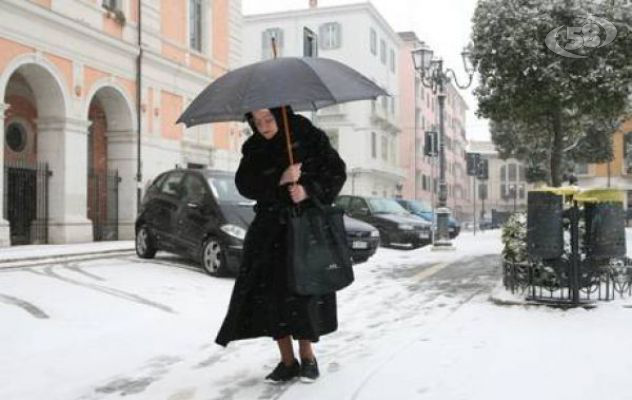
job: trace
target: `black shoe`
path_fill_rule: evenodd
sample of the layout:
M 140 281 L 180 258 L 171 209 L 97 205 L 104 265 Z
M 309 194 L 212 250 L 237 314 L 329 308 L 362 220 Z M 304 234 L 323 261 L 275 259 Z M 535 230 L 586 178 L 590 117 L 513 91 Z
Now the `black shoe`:
M 311 383 L 315 381 L 319 377 L 319 373 L 318 364 L 315 358 L 311 360 L 301 360 L 300 373 L 300 378 L 302 382 Z
M 281 361 L 276 367 L 270 374 L 266 376 L 265 381 L 272 383 L 276 383 L 287 382 L 298 376 L 301 370 L 298 360 L 294 360 L 293 365 L 287 366 Z

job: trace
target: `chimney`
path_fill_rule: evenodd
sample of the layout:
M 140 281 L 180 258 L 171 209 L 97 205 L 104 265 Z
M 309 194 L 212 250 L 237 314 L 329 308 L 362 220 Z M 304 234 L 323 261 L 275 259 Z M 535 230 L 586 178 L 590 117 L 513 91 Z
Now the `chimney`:
M 317 8 L 318 4 L 318 0 L 309 0 L 309 7 L 310 9 Z

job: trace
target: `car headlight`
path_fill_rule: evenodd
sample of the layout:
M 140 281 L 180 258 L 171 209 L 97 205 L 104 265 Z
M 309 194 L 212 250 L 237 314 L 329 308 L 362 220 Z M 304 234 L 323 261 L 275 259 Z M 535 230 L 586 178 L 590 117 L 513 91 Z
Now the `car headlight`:
M 371 230 L 370 236 L 376 238 L 374 237 L 379 237 L 380 235 L 378 230 L 373 230 L 372 232 Z
M 244 240 L 246 235 L 246 230 L 239 226 L 230 224 L 227 224 L 220 227 L 221 230 L 231 236 L 241 240 Z
M 398 227 L 399 229 L 404 230 L 412 230 L 415 228 L 412 225 L 408 224 L 399 224 Z

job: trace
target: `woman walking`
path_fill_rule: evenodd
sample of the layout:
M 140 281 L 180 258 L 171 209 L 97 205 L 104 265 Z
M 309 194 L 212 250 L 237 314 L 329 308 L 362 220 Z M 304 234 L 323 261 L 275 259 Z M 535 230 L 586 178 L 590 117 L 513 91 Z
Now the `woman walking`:
M 256 216 L 249 229 L 245 240 L 243 261 L 233 291 L 227 314 L 216 339 L 217 344 L 225 346 L 231 341 L 265 336 L 273 338 L 277 342 L 281 360 L 275 369 L 265 378 L 269 382 L 285 382 L 300 376 L 302 381 L 311 382 L 318 378 L 319 372 L 312 345 L 319 337 L 337 330 L 337 310 L 335 293 L 319 296 L 300 296 L 289 291 L 287 285 L 288 272 L 286 234 L 288 212 L 298 204 L 302 208 L 315 206 L 310 199 L 316 198 L 323 204 L 331 204 L 341 189 L 346 179 L 345 164 L 330 144 L 327 136 L 307 119 L 294 113 L 286 106 L 295 164 L 288 166 L 288 154 L 281 109 L 261 109 L 246 115 L 254 134 L 243 144 L 241 161 L 235 179 L 238 190 L 245 197 L 256 200 Z M 293 339 L 298 341 L 298 362 L 294 352 Z

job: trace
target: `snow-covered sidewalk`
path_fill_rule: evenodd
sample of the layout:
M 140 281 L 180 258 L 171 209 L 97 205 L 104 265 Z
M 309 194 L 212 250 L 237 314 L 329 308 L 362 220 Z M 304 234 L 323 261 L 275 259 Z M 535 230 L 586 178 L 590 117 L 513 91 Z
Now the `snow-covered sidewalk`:
M 530 306 L 499 306 L 488 299 L 500 279 L 500 232 L 496 231 L 475 235 L 465 232 L 457 238 L 455 252 L 434 252 L 428 247 L 412 251 L 381 249 L 369 262 L 356 266 L 356 282 L 338 295 L 340 329 L 315 345 L 322 375 L 315 384 L 267 385 L 262 378 L 279 362 L 275 343 L 268 338 L 231 343 L 226 349 L 213 344 L 232 291 L 233 279 L 214 279 L 178 257 L 160 253 L 156 260 L 142 260 L 131 256 L 0 270 L 0 310 L 4 330 L 0 328 L 0 399 L 39 400 L 104 400 L 124 398 L 134 400 L 233 400 L 274 399 L 278 400 L 457 399 L 630 399 L 626 379 L 632 368 L 624 350 L 632 346 L 632 310 L 608 304 L 592 310 L 563 310 Z
M 58 262 L 65 259 L 79 260 L 89 258 L 96 256 L 109 256 L 118 254 L 129 253 L 134 250 L 134 241 L 127 240 L 125 241 L 111 241 L 93 242 L 70 244 L 64 244 L 28 245 L 0 248 L 0 268 L 4 268 L 20 266 L 42 264 L 52 262 Z

